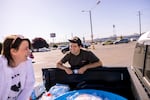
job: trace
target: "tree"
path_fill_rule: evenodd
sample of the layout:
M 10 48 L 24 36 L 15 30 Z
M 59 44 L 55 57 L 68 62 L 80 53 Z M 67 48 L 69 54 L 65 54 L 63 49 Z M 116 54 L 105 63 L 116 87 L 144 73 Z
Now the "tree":
M 34 38 L 32 41 L 32 45 L 33 49 L 37 49 L 45 47 L 48 48 L 49 46 L 47 42 L 45 42 L 47 41 L 40 37 L 36 37 L 38 38 Z

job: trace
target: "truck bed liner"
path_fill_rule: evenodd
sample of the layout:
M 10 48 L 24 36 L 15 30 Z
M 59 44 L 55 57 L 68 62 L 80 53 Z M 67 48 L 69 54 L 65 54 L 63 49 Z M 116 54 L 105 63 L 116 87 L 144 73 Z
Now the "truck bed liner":
M 71 90 L 86 89 L 95 89 L 107 91 L 114 93 L 115 93 L 124 97 L 128 99 L 129 100 L 133 100 L 135 99 L 132 92 L 131 85 L 130 76 L 126 67 L 114 67 L 116 68 L 110 67 L 112 68 L 106 67 L 100 67 L 102 68 L 98 68 L 90 69 L 83 74 L 73 74 L 69 75 L 67 74 L 62 70 L 55 68 L 48 68 L 42 69 L 43 75 L 43 80 L 45 84 L 46 89 L 47 91 L 49 90 L 51 86 L 55 85 L 56 83 L 60 83 L 69 85 Z

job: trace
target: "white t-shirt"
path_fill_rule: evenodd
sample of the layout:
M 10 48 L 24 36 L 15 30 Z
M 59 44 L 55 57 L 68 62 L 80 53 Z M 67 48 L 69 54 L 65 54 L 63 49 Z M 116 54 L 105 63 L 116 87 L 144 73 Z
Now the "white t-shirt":
M 33 89 L 34 84 L 35 80 L 34 73 L 32 63 L 33 62 L 29 59 L 28 59 L 25 61 L 19 64 L 17 67 L 13 68 L 9 67 L 7 64 L 7 60 L 4 56 L 0 56 L 0 70 L 1 68 L 0 73 L 1 73 L 0 78 L 0 100 L 29 100 L 29 96 L 30 96 Z
M 8 96 L 8 100 L 14 100 L 12 99 L 16 100 L 18 96 L 21 91 L 22 84 L 21 81 L 21 73 L 16 69 L 18 68 L 14 68 L 12 71 L 13 73 L 11 77 L 12 81 L 12 83 Z

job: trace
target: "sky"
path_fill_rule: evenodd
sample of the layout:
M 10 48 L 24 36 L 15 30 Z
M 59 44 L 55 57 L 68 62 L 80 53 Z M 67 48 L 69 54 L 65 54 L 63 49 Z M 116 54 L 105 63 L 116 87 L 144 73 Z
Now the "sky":
M 93 34 L 94 38 L 102 38 L 111 36 L 115 35 L 119 36 L 124 35 L 128 35 L 136 33 L 139 33 L 139 20 L 138 11 L 142 12 L 141 13 L 141 32 L 145 32 L 150 30 L 150 0 L 100 0 L 100 3 L 97 5 L 98 0 L 0 0 L 0 41 L 3 41 L 6 36 L 12 34 L 19 34 L 24 36 L 32 40 L 36 37 L 40 37 L 44 38 L 47 42 L 64 42 L 73 37 L 73 36 L 77 36 L 81 38 L 85 37 L 85 40 L 91 40 L 91 33 L 90 20 L 89 11 L 91 11 L 92 21 Z M 55 33 L 56 37 L 54 38 L 50 37 L 50 33 Z M 86 12 L 81 12 L 84 10 Z

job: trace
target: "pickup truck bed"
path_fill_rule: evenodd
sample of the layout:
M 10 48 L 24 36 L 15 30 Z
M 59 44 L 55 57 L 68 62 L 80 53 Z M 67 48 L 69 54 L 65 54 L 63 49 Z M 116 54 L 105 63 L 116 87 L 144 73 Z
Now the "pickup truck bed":
M 69 75 L 67 74 L 62 70 L 55 68 L 50 68 L 42 69 L 43 75 L 43 80 L 45 84 L 45 85 L 47 92 L 50 88 L 51 87 L 57 83 L 60 83 L 69 85 L 71 90 L 86 89 L 95 89 L 102 90 L 110 92 L 115 93 L 128 99 L 129 100 L 149 100 L 145 92 L 142 87 L 142 85 L 138 83 L 140 81 L 135 81 L 139 78 L 135 77 L 135 74 L 132 74 L 133 72 L 130 68 L 126 67 L 102 67 L 100 68 L 96 68 L 87 70 L 84 74 L 73 74 Z M 143 96 L 145 96 L 145 99 L 143 99 Z M 134 83 L 135 82 L 137 83 Z M 139 89 L 141 90 L 138 90 Z
M 105 66 L 97 68 L 87 70 L 84 74 L 73 74 L 69 75 L 65 73 L 65 71 L 55 68 L 48 68 L 42 69 L 43 75 L 43 80 L 47 91 L 53 86 L 57 83 L 68 84 L 71 90 L 88 89 L 93 89 L 102 90 L 114 93 L 124 97 L 128 99 L 129 100 L 150 100 L 150 31 L 149 31 L 140 36 L 140 37 L 137 42 L 135 47 L 133 59 L 132 63 L 130 67 L 121 67 L 123 66 L 117 67 L 110 67 Z

